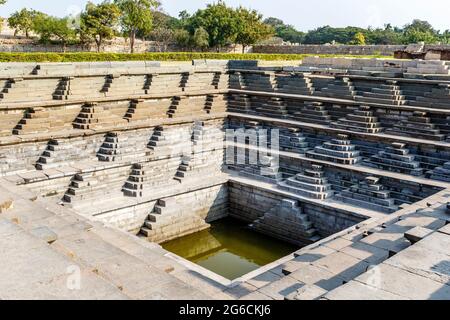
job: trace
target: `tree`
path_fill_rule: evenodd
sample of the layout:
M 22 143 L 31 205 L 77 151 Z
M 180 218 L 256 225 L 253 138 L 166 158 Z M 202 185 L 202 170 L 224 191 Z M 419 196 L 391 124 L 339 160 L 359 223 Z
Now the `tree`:
M 112 39 L 115 34 L 120 14 L 119 8 L 114 4 L 113 4 L 106 1 L 98 5 L 88 2 L 85 11 L 80 15 L 81 23 L 80 36 L 83 42 L 95 42 L 97 46 L 97 52 L 99 52 L 105 39 Z
M 355 27 L 338 28 L 334 28 L 329 26 L 324 26 L 308 32 L 305 37 L 305 44 L 321 44 L 332 43 L 349 44 L 353 42 L 354 38 L 357 33 L 362 33 L 366 39 L 366 35 L 369 31 L 366 29 Z
M 354 35 L 354 36 L 351 44 L 356 45 L 365 45 L 366 43 L 366 39 L 363 33 L 359 32 Z
M 70 23 L 69 18 L 60 18 L 49 16 L 43 14 L 35 15 L 33 29 L 40 37 L 40 41 L 46 43 L 56 40 L 61 44 L 63 52 L 65 53 L 68 42 L 74 39 L 76 35 L 76 31 L 70 27 Z
M 417 19 L 414 19 L 411 24 L 407 24 L 404 28 L 404 31 L 405 33 L 411 30 L 419 31 L 425 33 L 430 32 L 428 33 L 437 34 L 437 32 L 432 26 L 429 22 Z
M 189 19 L 192 16 L 185 10 L 181 11 L 179 14 L 179 18 L 181 21 L 185 21 Z
M 402 30 L 398 30 L 397 28 L 392 28 L 391 24 L 387 24 L 384 29 L 380 28 L 369 31 L 366 35 L 366 42 L 370 44 L 380 44 L 384 45 L 395 44 L 403 44 L 403 35 Z
M 264 23 L 271 26 L 275 28 L 285 25 L 283 20 L 282 20 L 278 18 L 273 17 L 269 17 L 264 20 Z
M 254 10 L 248 10 L 240 6 L 236 11 L 237 25 L 238 26 L 237 31 L 235 42 L 242 45 L 242 49 L 244 54 L 247 46 L 252 45 L 271 36 L 273 34 L 273 30 L 270 26 L 263 23 L 261 14 Z
M 416 19 L 412 21 L 412 23 L 405 26 L 403 30 L 404 34 L 404 43 L 408 44 L 411 43 L 425 42 L 426 43 L 435 43 L 439 41 L 439 32 L 435 30 L 429 22 Z
M 438 42 L 439 40 L 438 36 L 437 35 L 430 32 L 424 32 L 417 29 L 410 29 L 404 32 L 404 43 L 406 44 L 423 42 L 428 44 L 432 44 Z
M 0 31 L 2 30 L 3 22 L 3 18 L 0 17 Z M 6 0 L 0 0 L 0 5 L 2 5 L 6 3 Z
M 136 36 L 138 32 L 144 35 L 149 35 L 152 29 L 152 9 L 157 7 L 159 3 L 153 0 L 114 0 L 115 3 L 121 11 L 121 16 L 120 23 L 121 21 L 122 30 L 130 39 L 130 47 L 131 53 L 134 53 L 134 48 Z
M 191 47 L 192 45 L 192 38 L 190 34 L 187 30 L 183 29 L 179 29 L 174 32 L 174 38 L 177 45 L 184 49 L 187 49 Z
M 202 50 L 203 52 L 209 45 L 209 35 L 206 30 L 201 27 L 200 27 L 195 30 L 194 35 L 192 41 L 194 46 Z
M 174 40 L 174 31 L 166 27 L 158 27 L 152 31 L 150 35 L 150 39 L 157 42 L 163 46 L 161 46 L 160 47 L 160 51 L 166 51 L 169 44 L 171 44 Z
M 8 19 L 8 25 L 15 30 L 14 33 L 15 37 L 19 32 L 25 33 L 26 38 L 29 38 L 29 33 L 33 27 L 33 21 L 36 15 L 36 11 L 23 8 L 21 11 L 17 11 L 11 15 Z
M 281 38 L 284 42 L 299 43 L 303 43 L 305 38 L 305 33 L 302 32 L 295 29 L 295 27 L 291 25 L 286 25 L 281 19 L 270 17 L 266 19 L 265 18 L 264 23 L 270 26 L 272 26 L 275 32 L 275 36 Z
M 221 0 L 213 4 L 208 4 L 206 9 L 197 11 L 194 15 L 188 19 L 188 29 L 192 35 L 198 27 L 203 27 L 209 36 L 209 47 L 215 47 L 218 52 L 222 46 L 224 46 L 235 41 L 238 29 L 235 11 L 231 8 L 226 6 L 227 5 Z
M 154 11 L 153 14 L 153 27 L 154 29 L 161 28 L 165 28 L 169 29 L 173 31 L 178 28 L 179 28 L 180 21 L 176 18 L 172 17 L 169 15 L 163 12 L 159 11 Z
M 442 43 L 446 44 L 450 44 L 450 30 L 445 30 L 442 35 L 441 38 Z

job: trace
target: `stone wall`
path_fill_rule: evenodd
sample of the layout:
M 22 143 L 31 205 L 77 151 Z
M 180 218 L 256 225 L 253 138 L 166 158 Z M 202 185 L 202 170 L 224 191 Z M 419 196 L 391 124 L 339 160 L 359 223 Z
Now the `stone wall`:
M 367 45 L 363 46 L 349 45 L 265 45 L 263 46 L 254 46 L 252 52 L 255 53 L 287 54 L 332 54 L 355 55 L 378 55 L 393 56 L 395 51 L 406 49 L 407 45 Z
M 154 230 L 158 233 L 148 237 L 151 241 L 162 242 L 166 241 L 207 228 L 209 223 L 224 217 L 228 215 L 228 190 L 226 186 L 221 185 L 211 187 L 186 193 L 134 205 L 104 213 L 95 217 L 96 220 L 101 221 L 109 225 L 117 227 L 137 234 L 148 218 L 149 214 L 154 214 L 156 210 L 160 210 L 159 216 L 153 224 Z
M 287 198 L 280 194 L 261 189 L 255 186 L 245 185 L 239 183 L 235 181 L 229 181 L 229 212 L 230 216 L 252 223 L 263 216 L 267 212 L 280 205 L 282 200 Z M 303 202 L 299 202 L 300 206 L 308 216 L 314 227 L 318 232 L 321 237 L 326 237 L 350 227 L 366 219 L 364 216 L 344 211 L 326 206 L 319 206 L 314 204 Z
M 332 55 L 336 54 L 351 55 L 378 55 L 393 56 L 396 51 L 405 51 L 410 46 L 406 45 L 365 45 L 361 46 L 357 45 L 264 45 L 262 46 L 254 46 L 252 50 L 253 53 L 266 53 L 289 54 L 328 54 Z M 426 45 L 422 48 L 424 52 L 431 50 L 450 50 L 450 45 Z
M 21 36 L 17 37 L 13 37 L 13 32 L 6 30 L 7 34 L 0 35 L 0 52 L 63 52 L 64 48 L 60 45 L 56 44 L 44 44 L 39 42 L 37 38 L 27 39 Z M 177 52 L 186 51 L 186 49 L 178 46 L 174 43 L 168 44 L 168 45 L 154 41 L 144 41 L 137 38 L 134 49 L 135 53 L 156 52 Z M 128 40 L 124 38 L 116 38 L 114 39 L 105 41 L 101 48 L 101 52 L 114 53 L 130 53 L 130 45 Z M 94 44 L 88 45 L 69 45 L 65 47 L 66 52 L 96 52 L 98 47 Z M 234 45 L 222 48 L 221 47 L 221 52 L 226 53 L 242 53 L 242 45 Z M 216 52 L 216 49 L 212 48 L 210 52 Z

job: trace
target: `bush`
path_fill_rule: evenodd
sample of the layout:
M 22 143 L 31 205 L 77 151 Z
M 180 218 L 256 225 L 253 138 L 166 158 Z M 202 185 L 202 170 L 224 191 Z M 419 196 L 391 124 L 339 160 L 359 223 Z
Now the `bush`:
M 318 56 L 316 55 L 294 54 L 242 54 L 220 53 L 183 52 L 166 53 L 137 53 L 133 54 L 123 53 L 96 53 L 92 52 L 68 53 L 14 53 L 0 52 L 0 62 L 85 62 L 108 61 L 189 61 L 197 59 L 241 60 L 287 61 L 294 61 L 301 60 L 308 56 Z M 376 58 L 382 56 L 346 56 L 349 57 L 363 57 Z M 322 57 L 339 57 L 334 55 L 319 55 Z

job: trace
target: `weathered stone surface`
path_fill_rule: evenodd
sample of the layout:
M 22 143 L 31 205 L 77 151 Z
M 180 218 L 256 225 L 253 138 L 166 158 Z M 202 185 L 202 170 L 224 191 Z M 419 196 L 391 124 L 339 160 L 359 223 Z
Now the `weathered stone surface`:
M 308 285 L 314 285 L 328 291 L 336 288 L 344 284 L 346 280 L 338 274 L 321 267 L 314 264 L 302 262 L 302 263 L 298 265 L 298 269 L 288 275 L 290 277 Z
M 299 282 L 292 278 L 286 277 L 279 280 L 273 282 L 257 290 L 261 293 L 268 296 L 273 299 L 278 300 L 284 300 L 285 297 L 295 292 L 299 289 L 305 285 Z
M 382 264 L 376 268 L 378 268 L 377 274 L 380 276 L 375 276 L 372 274 L 364 274 L 357 278 L 356 280 L 374 288 L 394 293 L 405 298 L 419 300 L 447 300 L 450 294 L 450 286 L 437 282 L 425 277 L 414 274 L 405 270 L 390 266 L 386 264 Z
M 381 289 L 372 287 L 357 281 L 350 281 L 342 286 L 326 294 L 324 297 L 329 300 L 404 300 L 408 298 L 400 296 Z
M 305 285 L 305 286 L 301 288 L 294 293 L 286 297 L 287 300 L 317 300 L 323 296 L 327 293 L 327 291 L 323 289 L 313 285 Z
M 39 227 L 32 229 L 30 232 L 32 235 L 40 239 L 41 239 L 50 244 L 56 241 L 58 238 L 57 234 L 47 227 Z
M 405 233 L 405 238 L 409 240 L 412 244 L 414 244 L 419 241 L 420 241 L 427 236 L 434 232 L 433 230 L 428 229 L 420 227 L 416 227 L 410 230 Z

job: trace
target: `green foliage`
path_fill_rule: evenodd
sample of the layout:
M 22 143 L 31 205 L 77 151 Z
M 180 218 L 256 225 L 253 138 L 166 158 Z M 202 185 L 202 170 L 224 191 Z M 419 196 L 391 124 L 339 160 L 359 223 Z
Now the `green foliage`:
M 208 4 L 206 9 L 197 11 L 192 17 L 188 18 L 189 22 L 189 26 L 188 27 L 191 34 L 193 34 L 197 28 L 201 27 L 205 29 L 209 36 L 209 46 L 218 49 L 232 43 L 235 41 L 238 29 L 238 22 L 234 10 L 226 5 L 223 1 L 219 1 L 213 4 Z
M 392 28 L 392 25 L 387 24 L 384 29 L 380 28 L 376 29 L 369 29 L 365 35 L 367 43 L 372 44 L 388 45 L 389 44 L 395 45 L 402 44 L 403 40 L 403 36 L 401 30 Z
M 28 39 L 29 35 L 29 32 L 32 30 L 33 26 L 33 22 L 35 17 L 38 13 L 36 11 L 23 8 L 23 9 L 12 14 L 8 19 L 8 25 L 15 30 L 14 35 L 15 33 L 15 37 L 19 32 L 22 32 Z
M 179 29 L 175 31 L 174 36 L 174 37 L 176 44 L 182 48 L 187 49 L 191 47 L 192 42 L 192 38 L 190 34 L 187 30 L 183 29 Z
M 445 44 L 450 44 L 450 30 L 446 30 L 446 32 L 445 30 L 441 37 L 441 41 Z
M 317 56 L 317 55 L 283 54 L 234 54 L 201 52 L 149 53 L 136 54 L 102 53 L 92 53 L 88 52 L 72 53 L 18 53 L 0 52 L 0 62 L 84 62 L 107 61 L 189 61 L 197 59 L 243 60 L 283 61 L 298 61 L 303 59 L 308 56 Z M 321 57 L 360 57 L 362 56 L 340 55 L 318 55 Z M 378 58 L 382 56 L 363 56 L 366 58 Z
M 2 20 L 4 19 L 0 17 L 0 32 L 2 29 L 2 25 L 4 20 Z M 6 3 L 6 0 L 0 0 L 0 5 L 2 5 Z
M 432 26 L 429 22 L 417 19 L 414 19 L 411 24 L 407 24 L 404 28 L 403 30 L 405 33 L 412 30 L 424 33 L 427 33 L 436 34 L 437 32 Z
M 297 30 L 291 25 L 286 25 L 281 19 L 270 17 L 266 19 L 265 18 L 264 23 L 272 27 L 275 31 L 275 36 L 280 38 L 287 42 L 296 43 L 303 43 L 305 38 L 305 33 L 301 32 Z
M 160 50 L 166 51 L 169 44 L 173 43 L 174 39 L 174 31 L 169 28 L 161 26 L 162 27 L 155 28 L 151 33 L 149 37 L 152 40 L 157 42 L 163 46 L 159 48 L 161 49 Z
M 250 10 L 240 7 L 235 11 L 237 22 L 237 32 L 235 42 L 243 46 L 243 51 L 244 53 L 247 46 L 255 44 L 269 37 L 273 34 L 273 30 L 270 26 L 263 23 L 261 14 L 254 10 Z
M 160 11 L 154 11 L 153 14 L 153 28 L 157 29 L 158 28 L 164 28 L 169 29 L 173 31 L 178 28 L 180 23 L 178 19 L 171 16 Z M 142 33 L 137 33 L 140 34 L 142 37 Z
M 156 7 L 159 4 L 153 0 L 114 0 L 114 2 L 121 11 L 120 23 L 121 23 L 122 30 L 130 39 L 131 52 L 134 53 L 134 45 L 136 36 L 138 32 L 145 36 L 149 35 L 152 29 L 152 21 L 153 17 L 152 13 L 152 9 Z
M 329 26 L 324 26 L 311 31 L 305 36 L 305 44 L 321 44 L 332 43 L 349 44 L 353 41 L 356 34 L 361 33 L 364 35 L 367 30 L 360 28 L 355 27 L 337 28 L 333 28 Z
M 431 24 L 426 21 L 416 19 L 410 24 L 406 25 L 403 31 L 404 33 L 404 43 L 416 43 L 420 42 L 431 43 L 435 43 L 439 41 L 439 34 L 431 25 Z
M 195 30 L 194 35 L 192 39 L 193 43 L 194 46 L 201 49 L 202 51 L 209 47 L 209 35 L 205 29 L 201 27 L 200 27 Z
M 114 4 L 105 1 L 98 5 L 88 2 L 85 11 L 80 15 L 81 22 L 80 37 L 82 41 L 86 43 L 95 42 L 97 46 L 97 51 L 100 51 L 102 43 L 106 39 L 112 39 L 115 34 L 120 15 L 120 9 Z
M 439 39 L 436 35 L 429 32 L 424 32 L 417 30 L 413 29 L 405 32 L 404 37 L 404 42 L 405 44 L 414 43 L 424 42 L 428 44 L 432 44 L 437 42 L 440 40 Z
M 70 23 L 69 18 L 60 18 L 44 15 L 46 14 L 36 14 L 34 17 L 33 29 L 40 37 L 41 42 L 49 43 L 53 40 L 57 40 L 62 46 L 64 52 L 66 47 L 66 46 L 71 40 L 75 39 L 76 34 L 75 30 L 70 27 Z
M 359 32 L 355 34 L 351 43 L 351 44 L 356 45 L 364 45 L 366 44 L 366 40 L 364 34 L 360 32 Z
M 206 9 L 199 10 L 192 16 L 186 11 L 180 12 L 178 23 L 179 28 L 187 31 L 190 36 L 190 40 L 185 32 L 181 31 L 176 32 L 177 43 L 181 44 L 184 47 L 196 47 L 203 50 L 207 47 L 219 49 L 227 45 L 235 43 L 241 44 L 245 47 L 256 43 L 261 40 L 265 39 L 272 34 L 272 29 L 267 25 L 262 22 L 262 17 L 256 10 L 249 10 L 242 7 L 235 9 L 229 7 L 222 1 L 218 1 L 217 3 L 209 4 Z M 208 45 L 205 44 L 207 39 Z

